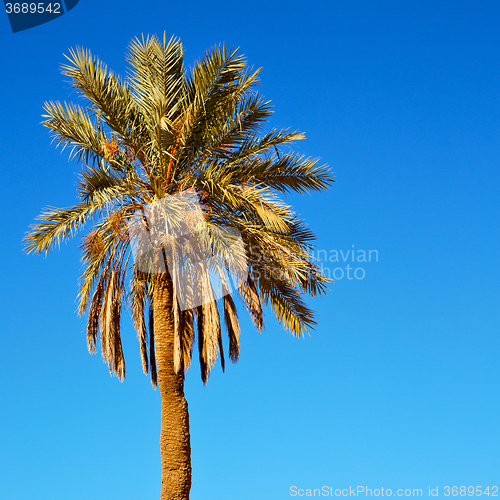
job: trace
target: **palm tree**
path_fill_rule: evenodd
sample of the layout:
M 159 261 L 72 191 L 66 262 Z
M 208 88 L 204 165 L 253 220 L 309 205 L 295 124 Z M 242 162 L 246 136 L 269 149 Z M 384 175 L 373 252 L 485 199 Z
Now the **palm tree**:
M 89 352 L 95 352 L 99 333 L 103 357 L 111 373 L 123 380 L 126 372 L 120 333 L 121 306 L 128 304 L 138 334 L 143 371 L 150 374 L 153 387 L 159 386 L 162 401 L 161 420 L 162 500 L 188 499 L 191 485 L 190 441 L 188 407 L 184 395 L 184 374 L 191 362 L 196 329 L 202 380 L 205 384 L 218 355 L 224 370 L 224 358 L 219 309 L 223 315 L 229 341 L 229 358 L 236 363 L 240 351 L 238 314 L 232 294 L 226 294 L 218 301 L 210 281 L 191 280 L 186 287 L 202 287 L 208 300 L 180 308 L 172 267 L 157 268 L 140 266 L 131 253 L 134 244 L 130 229 L 133 218 L 151 223 L 145 215 L 148 208 L 167 197 L 189 192 L 196 195 L 212 249 L 217 245 L 217 230 L 232 227 L 242 242 L 247 272 L 236 289 L 257 330 L 263 329 L 263 305 L 268 305 L 286 330 L 299 337 L 316 323 L 302 296 L 325 292 L 327 281 L 311 257 L 313 234 L 277 193 L 321 191 L 332 182 L 327 167 L 317 165 L 317 160 L 302 157 L 290 151 L 289 142 L 305 138 L 302 133 L 274 129 L 259 136 L 263 124 L 272 115 L 272 107 L 255 90 L 259 70 L 253 71 L 239 53 L 222 45 L 212 49 L 188 71 L 184 68 L 182 43 L 177 39 L 166 40 L 165 35 L 132 40 L 127 57 L 129 72 L 126 80 L 117 75 L 87 49 L 70 50 L 62 72 L 86 101 L 83 107 L 72 103 L 46 102 L 43 124 L 53 133 L 58 146 L 72 146 L 71 156 L 83 164 L 78 183 L 79 202 L 69 208 L 46 208 L 26 235 L 26 251 L 40 253 L 53 248 L 85 226 L 90 226 L 82 244 L 84 269 L 79 286 L 79 314 L 88 311 L 87 338 Z M 150 258 L 165 260 L 166 238 L 162 238 Z M 228 260 L 218 259 L 216 267 L 222 281 L 229 268 Z M 173 217 L 168 222 L 172 227 L 180 219 Z

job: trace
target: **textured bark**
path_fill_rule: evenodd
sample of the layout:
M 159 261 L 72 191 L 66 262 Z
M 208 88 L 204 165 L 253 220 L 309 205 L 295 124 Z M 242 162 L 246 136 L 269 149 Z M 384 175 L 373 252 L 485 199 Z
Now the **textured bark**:
M 188 407 L 184 394 L 184 376 L 183 372 L 176 374 L 174 370 L 174 320 L 172 310 L 172 299 L 173 295 L 172 282 L 168 273 L 155 275 L 154 298 L 154 337 L 158 382 L 162 400 L 161 419 L 161 435 L 160 439 L 162 475 L 161 500 L 188 500 L 191 484 L 190 440 Z

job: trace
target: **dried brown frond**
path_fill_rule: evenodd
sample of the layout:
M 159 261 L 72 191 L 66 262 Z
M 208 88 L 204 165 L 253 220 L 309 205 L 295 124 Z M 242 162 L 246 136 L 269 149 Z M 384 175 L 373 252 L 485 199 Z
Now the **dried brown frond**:
M 89 233 L 83 238 L 82 248 L 84 252 L 88 253 L 89 255 L 96 256 L 103 252 L 105 248 L 105 244 L 101 236 L 97 230 L 94 230 Z
M 132 316 L 140 345 L 140 351 L 142 367 L 145 374 L 149 374 L 149 365 L 147 347 L 147 334 L 145 318 L 145 307 L 147 288 L 146 274 L 139 271 L 135 270 L 131 283 L 131 291 L 130 295 L 131 311 Z
M 123 212 L 118 210 L 110 216 L 108 220 L 110 225 L 114 232 L 122 242 L 127 242 L 128 240 L 127 223 L 127 219 Z
M 248 275 L 247 279 L 241 286 L 239 290 L 242 299 L 245 304 L 253 322 L 258 331 L 262 333 L 263 325 L 263 312 L 260 297 L 254 282 L 250 275 Z
M 204 327 L 203 323 L 204 321 L 203 306 L 196 306 L 196 313 L 198 332 L 198 340 L 199 358 L 201 374 L 202 382 L 206 383 L 208 378 L 207 375 L 207 364 L 206 359 L 204 355 Z
M 240 345 L 239 334 L 240 330 L 238 317 L 236 307 L 230 294 L 224 296 L 223 302 L 224 308 L 224 318 L 228 333 L 229 341 L 229 358 L 235 363 L 239 359 Z
M 223 346 L 221 330 L 220 323 L 220 319 L 219 321 L 218 335 L 217 342 L 218 340 L 219 351 L 221 359 L 221 363 L 222 371 L 225 372 L 225 360 Z
M 183 358 L 184 370 L 187 371 L 191 363 L 194 340 L 194 315 L 192 310 L 184 310 L 181 315 L 182 321 L 182 327 L 181 329 L 182 333 L 181 337 Z
M 88 348 L 90 353 L 95 353 L 96 349 L 96 344 L 97 336 L 99 328 L 99 318 L 101 310 L 102 298 L 104 289 L 104 285 L 102 276 L 94 292 L 92 299 L 87 322 L 87 342 Z
M 215 363 L 219 344 L 220 328 L 220 320 L 216 302 L 213 300 L 196 308 L 198 325 L 198 343 L 202 382 L 206 383 L 211 369 Z
M 111 265 L 112 260 L 109 260 L 102 272 L 92 298 L 87 323 L 87 341 L 89 352 L 94 353 L 96 350 L 96 346 L 97 336 L 99 329 L 100 318 L 102 310 L 102 305 L 104 293 L 108 279 L 108 275 Z
M 111 374 L 115 373 L 122 382 L 125 377 L 125 363 L 120 333 L 121 319 L 121 309 L 123 293 L 123 279 L 121 282 L 117 282 L 116 285 L 118 289 L 117 293 L 114 298 L 112 306 L 112 315 L 111 317 L 113 333 L 113 357 L 111 370 Z
M 125 365 L 123 355 L 120 333 L 121 304 L 123 293 L 123 277 L 122 273 L 112 269 L 105 288 L 100 317 L 101 342 L 103 359 L 108 364 L 111 375 L 117 375 L 122 382 L 125 375 Z

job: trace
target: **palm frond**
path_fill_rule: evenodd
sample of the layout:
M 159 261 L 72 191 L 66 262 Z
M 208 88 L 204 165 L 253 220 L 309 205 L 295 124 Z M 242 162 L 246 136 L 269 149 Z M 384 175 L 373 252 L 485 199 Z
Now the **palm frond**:
M 198 328 L 198 338 L 199 356 L 201 371 L 202 382 L 206 383 L 210 372 L 216 360 L 219 346 L 220 330 L 221 330 L 219 313 L 213 295 L 208 279 L 203 285 L 206 299 L 203 304 L 196 308 L 196 312 Z
M 25 249 L 27 253 L 40 253 L 44 251 L 48 251 L 50 247 L 58 248 L 62 241 L 74 235 L 78 229 L 82 229 L 85 224 L 92 216 L 101 212 L 104 207 L 104 203 L 95 202 L 77 204 L 69 208 L 63 209 L 52 207 L 46 208 L 36 219 L 38 222 L 32 225 L 28 233 L 25 238 Z
M 143 118 L 138 110 L 129 87 L 119 77 L 108 71 L 107 66 L 88 50 L 77 48 L 69 50 L 69 56 L 65 56 L 69 63 L 62 65 L 61 70 L 64 75 L 70 77 L 70 84 L 88 99 L 89 107 L 108 127 L 117 133 L 136 154 L 140 152 L 145 136 L 145 131 L 142 124 Z
M 275 313 L 278 322 L 282 324 L 284 328 L 295 336 L 300 337 L 316 324 L 312 310 L 307 307 L 300 294 L 291 286 L 285 281 L 278 279 L 274 275 L 271 280 L 269 276 L 260 275 L 258 278 L 258 287 L 264 303 L 270 306 L 271 310 Z
M 94 164 L 104 157 L 104 152 L 103 145 L 108 142 L 108 138 L 98 122 L 94 123 L 86 112 L 79 105 L 56 102 L 46 102 L 44 107 L 45 113 L 42 117 L 46 119 L 42 122 L 44 126 L 51 130 L 54 134 L 57 145 L 61 145 L 64 149 L 67 145 L 72 147 L 72 155 L 86 164 Z
M 240 347 L 239 333 L 240 331 L 239 322 L 236 307 L 230 294 L 224 296 L 223 300 L 224 312 L 224 317 L 229 339 L 229 355 L 231 360 L 235 363 L 239 359 Z
M 140 352 L 143 370 L 145 374 L 149 374 L 149 362 L 147 344 L 147 333 L 145 316 L 145 312 L 147 297 L 147 281 L 148 277 L 147 274 L 137 270 L 135 270 L 131 281 L 129 299 L 131 306 L 131 314 L 138 337 L 140 345 Z
M 333 180 L 330 175 L 329 169 L 325 166 L 316 167 L 319 159 L 313 159 L 305 158 L 296 154 L 286 154 L 277 159 L 257 160 L 253 161 L 241 166 L 238 170 L 238 179 L 242 182 L 250 182 L 253 184 L 267 186 L 280 192 L 286 193 L 292 191 L 300 193 L 305 193 L 311 191 L 320 191 L 325 189 Z
M 253 280 L 249 274 L 246 281 L 242 283 L 242 284 L 238 291 L 239 291 L 240 296 L 244 303 L 255 327 L 260 332 L 262 332 L 264 324 L 263 319 L 263 313 L 260 296 Z

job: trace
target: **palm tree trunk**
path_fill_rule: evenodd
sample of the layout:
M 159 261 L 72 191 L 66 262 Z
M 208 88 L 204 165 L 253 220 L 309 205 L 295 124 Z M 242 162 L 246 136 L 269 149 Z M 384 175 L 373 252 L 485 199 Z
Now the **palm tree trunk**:
M 162 401 L 161 414 L 161 432 L 160 441 L 162 472 L 161 500 L 188 500 L 191 486 L 191 473 L 189 420 L 188 407 L 184 394 L 184 376 L 183 372 L 176 374 L 174 370 L 174 322 L 172 310 L 172 300 L 173 294 L 172 281 L 168 272 L 155 275 L 153 314 L 154 314 L 154 341 L 159 387 Z

